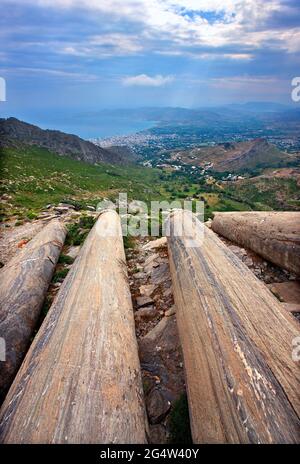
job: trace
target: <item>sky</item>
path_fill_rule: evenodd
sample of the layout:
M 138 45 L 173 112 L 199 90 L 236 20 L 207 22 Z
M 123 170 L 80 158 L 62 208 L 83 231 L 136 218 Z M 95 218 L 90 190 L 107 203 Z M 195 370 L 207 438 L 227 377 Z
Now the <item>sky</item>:
M 7 90 L 6 102 L 0 102 L 0 115 L 21 117 L 45 123 L 100 109 L 148 106 L 167 106 L 200 107 L 252 101 L 271 101 L 291 104 L 291 79 L 300 74 L 300 0 L 0 0 L 0 77 L 5 78 Z

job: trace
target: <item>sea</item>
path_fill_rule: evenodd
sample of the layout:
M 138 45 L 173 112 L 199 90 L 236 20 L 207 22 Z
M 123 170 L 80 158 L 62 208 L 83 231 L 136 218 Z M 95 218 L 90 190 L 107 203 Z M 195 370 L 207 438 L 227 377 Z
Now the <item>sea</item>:
M 83 117 L 82 119 L 78 118 L 71 120 L 61 120 L 56 119 L 55 127 L 49 127 L 49 124 L 45 123 L 40 124 L 40 127 L 59 130 L 66 133 L 78 135 L 80 137 L 87 140 L 97 138 L 105 139 L 110 137 L 134 134 L 143 130 L 149 129 L 155 125 L 155 122 L 149 121 L 136 120 L 113 117 L 103 117 L 95 118 L 95 120 L 87 120 Z

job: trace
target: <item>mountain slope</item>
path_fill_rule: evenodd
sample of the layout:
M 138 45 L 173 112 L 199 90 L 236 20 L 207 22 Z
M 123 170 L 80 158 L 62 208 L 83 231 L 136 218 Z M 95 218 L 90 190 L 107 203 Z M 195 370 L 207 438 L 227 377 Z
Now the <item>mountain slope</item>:
M 75 135 L 68 134 L 55 130 L 44 130 L 34 125 L 26 123 L 15 118 L 9 118 L 7 119 L 0 119 L 0 147 L 13 146 L 17 143 L 39 146 L 62 156 L 66 156 L 74 159 L 84 161 L 91 164 L 103 163 L 118 164 L 125 164 L 131 160 L 126 158 L 116 151 L 101 148 L 88 141 L 82 139 Z
M 186 151 L 178 151 L 172 154 L 171 159 L 175 161 L 180 160 L 185 163 L 203 167 L 208 163 L 212 163 L 211 169 L 215 171 L 224 172 L 240 172 L 264 167 L 285 166 L 295 161 L 297 157 L 281 151 L 265 139 L 259 138 L 244 142 L 217 144 L 219 145 L 196 148 Z
M 93 165 L 55 154 L 43 148 L 26 144 L 15 146 L 6 147 L 1 150 L 0 163 L 0 196 L 2 212 L 6 218 L 16 214 L 20 219 L 29 212 L 37 213 L 48 204 L 57 204 L 65 200 L 72 200 L 83 205 L 95 205 L 103 198 L 116 198 L 119 192 L 128 192 L 128 197 L 146 201 L 160 198 L 161 181 L 159 177 L 159 171 L 154 169 L 148 169 L 132 164 L 127 166 L 103 164 Z

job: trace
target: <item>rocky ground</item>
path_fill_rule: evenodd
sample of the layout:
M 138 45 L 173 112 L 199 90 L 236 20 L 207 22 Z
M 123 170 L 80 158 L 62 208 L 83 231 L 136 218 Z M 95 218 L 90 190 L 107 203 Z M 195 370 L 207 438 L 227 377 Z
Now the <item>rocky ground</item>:
M 160 444 L 166 443 L 172 438 L 171 434 L 172 412 L 176 403 L 185 393 L 185 386 L 183 362 L 176 322 L 176 316 L 168 258 L 167 244 L 165 237 L 153 241 L 137 240 L 133 249 L 127 250 L 127 258 L 130 286 L 133 299 L 134 313 L 141 365 L 146 405 L 150 426 L 150 438 L 152 443 Z

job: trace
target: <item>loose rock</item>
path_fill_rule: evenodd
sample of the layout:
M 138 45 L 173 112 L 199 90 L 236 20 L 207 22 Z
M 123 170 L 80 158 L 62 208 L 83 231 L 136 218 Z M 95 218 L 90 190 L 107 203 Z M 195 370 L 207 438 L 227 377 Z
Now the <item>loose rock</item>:
M 147 296 L 136 297 L 137 308 L 138 306 L 139 308 L 151 305 L 153 302 L 153 300 Z
M 168 413 L 171 407 L 171 403 L 167 399 L 162 391 L 157 389 L 153 389 L 155 390 L 151 391 L 146 401 L 147 410 L 150 423 L 155 424 L 159 423 Z

